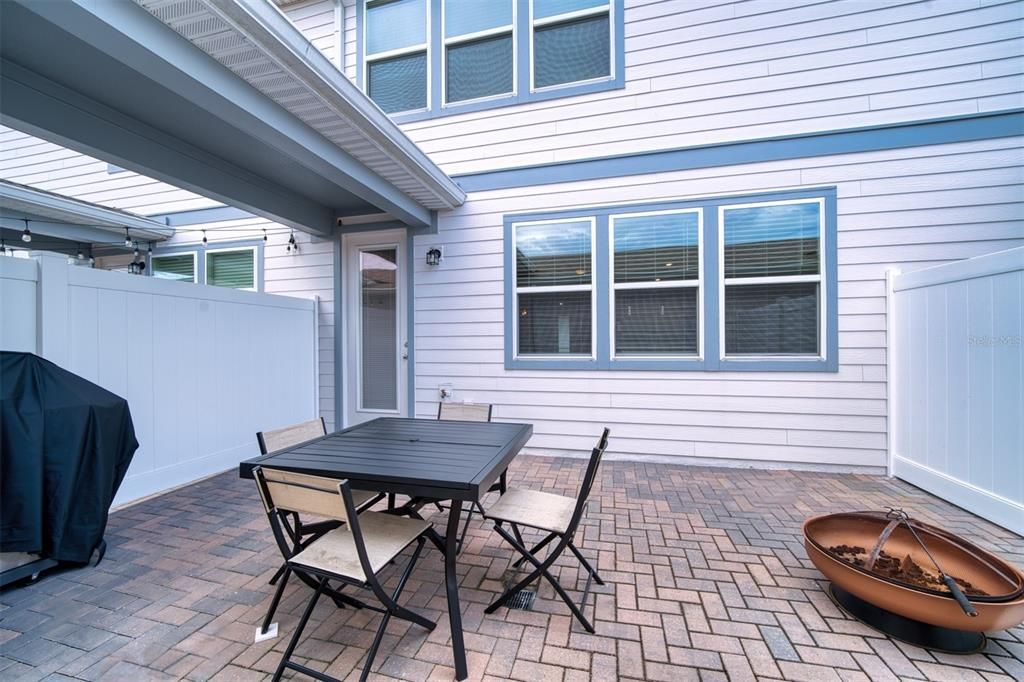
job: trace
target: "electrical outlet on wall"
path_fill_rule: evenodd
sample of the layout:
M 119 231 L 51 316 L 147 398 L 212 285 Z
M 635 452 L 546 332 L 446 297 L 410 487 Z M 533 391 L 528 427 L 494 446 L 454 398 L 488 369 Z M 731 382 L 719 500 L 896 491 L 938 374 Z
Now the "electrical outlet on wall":
M 452 383 L 443 383 L 438 385 L 439 397 L 442 402 L 451 402 L 454 398 L 454 391 Z

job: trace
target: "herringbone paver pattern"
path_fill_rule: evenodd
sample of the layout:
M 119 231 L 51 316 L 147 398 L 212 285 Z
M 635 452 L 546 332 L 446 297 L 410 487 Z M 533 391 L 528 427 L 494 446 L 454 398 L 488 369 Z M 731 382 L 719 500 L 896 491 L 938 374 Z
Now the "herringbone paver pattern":
M 798 528 L 808 514 L 901 505 L 916 516 L 958 532 L 1018 563 L 1024 563 L 1024 540 L 900 482 L 869 476 L 705 468 L 606 461 L 585 523 L 581 547 L 595 557 L 608 586 L 595 589 L 597 635 L 588 635 L 571 621 L 566 608 L 543 589 L 532 611 L 482 612 L 508 576 L 510 553 L 481 522 L 475 522 L 459 567 L 471 677 L 492 680 L 737 680 L 999 680 L 1024 679 L 1024 628 L 992 634 L 985 653 L 962 657 L 932 653 L 893 641 L 844 616 L 822 592 L 820 579 L 803 552 Z M 267 581 L 280 562 L 252 483 L 227 473 L 120 511 L 110 517 L 107 557 L 99 567 L 65 572 L 0 595 L 0 679 L 255 680 L 270 676 L 287 637 L 254 646 L 251 638 L 272 594 Z M 377 678 L 453 680 L 440 558 L 430 550 L 414 574 L 404 600 L 440 623 L 432 634 L 400 622 L 392 625 L 377 661 Z M 321 603 L 297 653 L 300 659 L 337 677 L 355 679 L 378 616 Z M 583 461 L 523 456 L 514 463 L 510 475 L 515 484 L 573 495 L 582 473 Z M 310 592 L 298 584 L 288 589 L 278 617 L 283 635 L 289 635 Z M 566 586 L 576 584 L 578 571 L 567 558 L 560 574 Z

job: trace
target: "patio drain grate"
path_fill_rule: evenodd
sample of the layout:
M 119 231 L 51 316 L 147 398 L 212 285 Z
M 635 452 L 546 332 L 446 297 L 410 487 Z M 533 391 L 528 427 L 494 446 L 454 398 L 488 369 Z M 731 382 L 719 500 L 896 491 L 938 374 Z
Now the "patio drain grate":
M 536 592 L 531 590 L 524 589 L 512 597 L 507 603 L 507 608 L 512 609 L 531 611 L 536 598 Z

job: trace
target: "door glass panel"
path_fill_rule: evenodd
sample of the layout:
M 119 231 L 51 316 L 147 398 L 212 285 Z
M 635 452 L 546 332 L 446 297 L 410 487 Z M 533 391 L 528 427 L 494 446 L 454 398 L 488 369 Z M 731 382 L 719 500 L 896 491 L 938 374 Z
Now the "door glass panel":
M 360 376 L 361 408 L 373 410 L 397 410 L 398 402 L 397 350 L 398 333 L 396 280 L 397 272 L 397 250 L 393 248 L 364 250 L 360 252 L 360 320 Z

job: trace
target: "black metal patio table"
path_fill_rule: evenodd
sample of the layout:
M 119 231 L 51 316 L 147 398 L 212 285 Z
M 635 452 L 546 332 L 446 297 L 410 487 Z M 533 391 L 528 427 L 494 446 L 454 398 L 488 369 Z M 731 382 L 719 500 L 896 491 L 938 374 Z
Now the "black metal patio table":
M 255 466 L 265 466 L 297 472 L 350 480 L 353 489 L 405 494 L 414 499 L 451 500 L 444 544 L 447 597 L 457 680 L 468 677 L 456 575 L 457 542 L 462 504 L 478 502 L 533 434 L 531 425 L 499 422 L 469 422 L 398 418 L 379 418 L 290 448 L 242 462 L 239 466 L 240 477 L 252 479 Z

